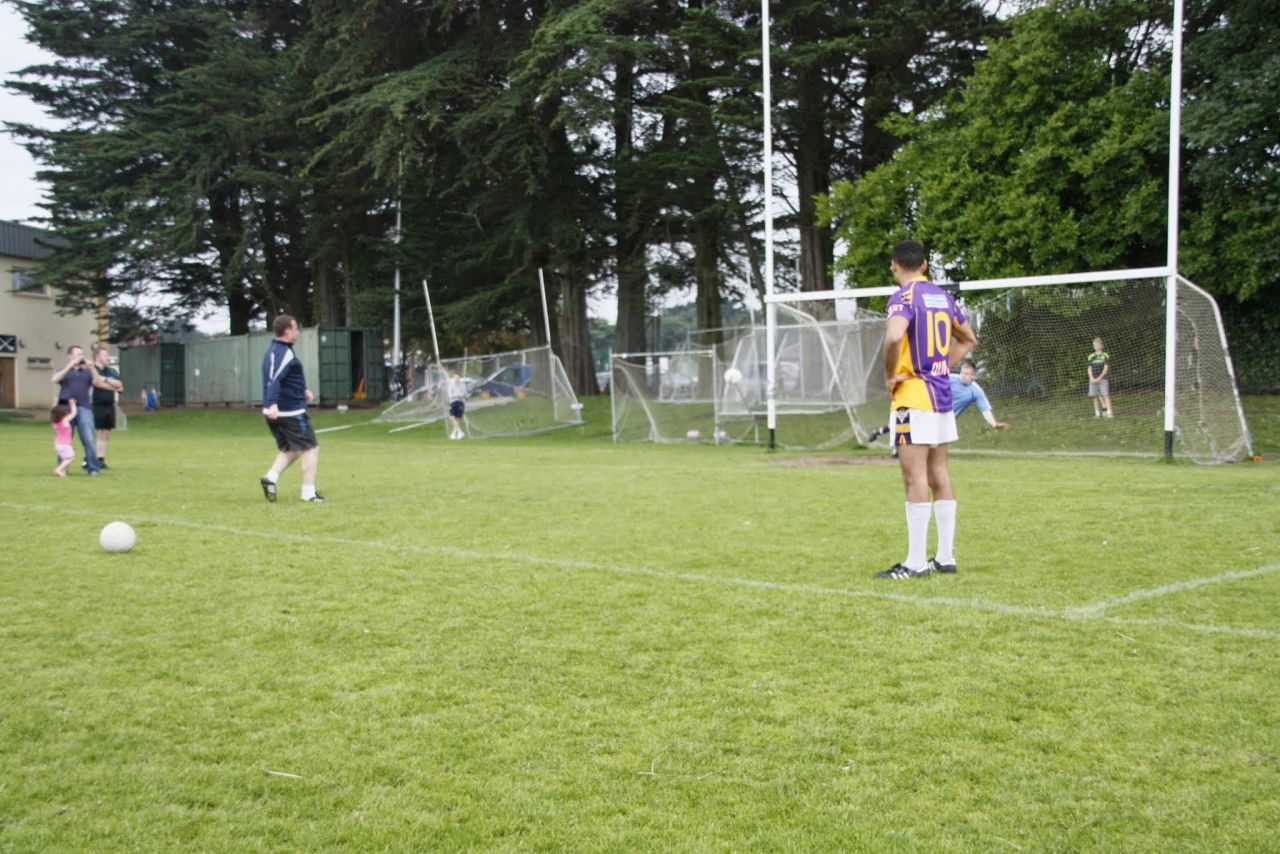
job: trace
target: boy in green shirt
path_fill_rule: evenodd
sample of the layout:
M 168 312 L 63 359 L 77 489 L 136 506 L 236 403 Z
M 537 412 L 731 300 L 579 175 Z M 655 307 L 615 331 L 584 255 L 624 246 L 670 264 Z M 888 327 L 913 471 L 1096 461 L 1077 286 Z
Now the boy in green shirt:
M 1093 401 L 1095 412 L 1095 417 L 1102 417 L 1104 405 L 1107 418 L 1113 417 L 1112 406 L 1109 388 L 1109 354 L 1103 350 L 1103 340 L 1098 336 L 1093 343 L 1093 350 L 1088 359 L 1089 396 Z

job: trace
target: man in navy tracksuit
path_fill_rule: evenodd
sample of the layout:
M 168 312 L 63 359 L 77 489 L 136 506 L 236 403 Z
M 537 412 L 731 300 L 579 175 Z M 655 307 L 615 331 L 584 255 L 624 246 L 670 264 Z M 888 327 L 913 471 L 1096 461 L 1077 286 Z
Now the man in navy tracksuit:
M 296 460 L 301 459 L 302 475 L 301 499 L 310 502 L 324 502 L 325 497 L 317 493 L 315 486 L 318 463 L 318 441 L 305 407 L 313 398 L 312 392 L 307 388 L 302 365 L 292 348 L 300 333 L 297 321 L 291 316 L 282 314 L 274 319 L 273 326 L 275 337 L 265 353 L 262 366 L 264 387 L 263 412 L 270 430 L 275 439 L 279 452 L 271 468 L 260 480 L 266 500 L 276 502 L 278 477 Z

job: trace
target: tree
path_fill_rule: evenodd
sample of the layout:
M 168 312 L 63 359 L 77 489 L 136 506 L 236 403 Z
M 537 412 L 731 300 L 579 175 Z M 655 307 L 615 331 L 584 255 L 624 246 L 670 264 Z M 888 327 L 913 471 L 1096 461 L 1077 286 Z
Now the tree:
M 882 0 L 844 0 L 835 3 L 808 0 L 787 4 L 780 10 L 775 28 L 780 76 L 778 85 L 779 149 L 793 159 L 799 206 L 794 221 L 799 233 L 799 269 L 801 290 L 831 290 L 835 242 L 830 223 L 819 217 L 818 200 L 827 195 L 836 177 L 854 181 L 890 158 L 900 143 L 901 124 L 889 119 L 923 113 L 970 71 L 982 47 L 982 39 L 995 30 L 995 21 L 970 0 L 914 0 L 905 3 Z
M 60 58 L 55 64 L 23 70 L 24 81 L 8 85 L 29 95 L 68 126 L 51 132 L 28 126 L 10 125 L 46 167 L 40 175 L 52 184 L 49 224 L 64 242 L 41 273 L 65 290 L 70 309 L 87 298 L 156 288 L 173 299 L 170 310 L 188 314 L 213 301 L 229 307 L 232 332 L 243 332 L 264 305 L 263 263 L 277 248 L 263 246 L 257 217 L 264 199 L 289 191 L 288 162 L 280 160 L 278 143 L 290 135 L 281 131 L 279 80 L 287 80 L 282 52 L 301 24 L 296 5 L 241 2 L 166 3 L 82 2 L 67 0 L 54 4 L 18 3 L 36 41 Z
M 954 278 L 983 277 L 1162 265 L 1166 258 L 1169 9 L 1138 2 L 1093 3 L 1063 0 L 1013 17 L 1009 37 L 995 42 L 962 91 L 915 124 L 898 123 L 910 140 L 891 161 L 859 181 L 836 187 L 823 211 L 851 247 L 839 265 L 859 281 L 879 282 L 891 243 L 907 235 L 925 241 Z M 1280 89 L 1275 72 L 1280 31 L 1258 2 L 1223 0 L 1193 7 L 1185 45 L 1187 62 L 1181 270 L 1216 293 L 1248 297 L 1276 284 L 1277 207 Z

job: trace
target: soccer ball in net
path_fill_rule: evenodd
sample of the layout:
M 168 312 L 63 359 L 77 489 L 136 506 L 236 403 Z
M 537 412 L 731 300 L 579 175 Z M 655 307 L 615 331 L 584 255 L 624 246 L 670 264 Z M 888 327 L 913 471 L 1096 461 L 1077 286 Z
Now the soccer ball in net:
M 741 370 L 735 367 L 729 367 L 724 374 L 724 380 L 727 385 L 736 385 L 742 381 L 743 377 Z
M 136 535 L 134 529 L 126 523 L 121 521 L 114 521 L 103 527 L 100 533 L 99 542 L 103 549 L 109 553 L 122 553 L 130 551 L 136 543 Z

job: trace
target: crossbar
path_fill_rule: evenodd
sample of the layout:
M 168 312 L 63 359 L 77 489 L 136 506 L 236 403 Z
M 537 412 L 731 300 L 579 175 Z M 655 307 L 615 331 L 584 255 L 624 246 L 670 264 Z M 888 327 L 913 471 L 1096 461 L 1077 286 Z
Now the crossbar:
M 1095 272 L 971 280 L 957 283 L 934 282 L 941 286 L 954 287 L 961 291 L 973 291 L 1024 287 L 1087 284 L 1142 279 L 1166 278 L 1170 274 L 1167 266 Z M 777 293 L 765 297 L 766 303 L 787 303 L 889 296 L 899 290 L 895 285 L 835 290 Z

